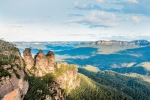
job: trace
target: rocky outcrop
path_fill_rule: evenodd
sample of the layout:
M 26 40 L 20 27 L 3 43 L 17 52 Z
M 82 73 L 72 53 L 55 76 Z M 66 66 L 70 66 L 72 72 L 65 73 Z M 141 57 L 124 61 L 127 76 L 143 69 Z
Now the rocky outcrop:
M 46 56 L 48 63 L 47 70 L 50 72 L 54 73 L 54 69 L 55 59 L 54 53 L 51 51 L 50 50 Z
M 30 48 L 26 48 L 24 52 L 23 51 L 24 60 L 26 64 L 26 69 L 29 69 L 27 70 L 32 69 L 30 68 L 34 66 L 34 61 L 32 57 L 31 50 Z
M 32 59 L 31 57 L 32 57 L 30 49 L 25 49 L 24 54 L 24 58 L 26 58 L 28 59 L 25 59 L 26 65 L 27 63 L 28 68 L 30 68 L 29 70 L 32 76 L 33 73 L 36 77 L 46 77 L 44 78 L 50 77 L 52 82 L 47 83 L 47 87 L 52 95 L 51 96 L 49 95 L 46 96 L 46 100 L 66 100 L 66 94 L 69 94 L 71 90 L 75 89 L 76 87 L 80 85 L 80 79 L 78 77 L 78 70 L 76 66 L 67 64 L 68 63 L 56 63 L 55 65 L 55 57 L 53 52 L 51 51 L 50 51 L 45 55 L 40 49 L 39 51 L 35 56 L 33 60 L 34 60 L 34 63 L 32 67 L 31 67 L 31 63 L 30 63 Z M 38 91 L 41 92 L 43 91 Z M 63 91 L 64 90 L 66 91 Z
M 55 62 L 54 58 L 55 60 L 54 55 L 52 51 L 49 51 L 47 55 L 44 55 L 44 54 L 41 49 L 35 57 L 34 60 L 35 64 L 34 64 L 36 68 L 36 70 L 35 75 L 40 77 L 43 76 L 48 73 L 54 73 L 54 60 Z
M 2 81 L 4 82 L 1 82 L 0 90 L 0 94 L 3 99 L 1 100 L 23 100 L 24 97 L 27 92 L 29 86 L 27 81 L 24 80 L 24 78 L 25 76 L 23 71 L 18 70 L 19 76 L 20 74 L 20 79 L 18 79 L 14 73 L 12 74 L 11 78 L 4 78 Z
M 51 89 L 49 89 L 50 91 L 53 95 L 52 96 L 48 96 L 47 94 L 46 99 L 47 100 L 66 100 L 66 96 L 65 92 L 63 92 L 59 85 L 60 84 L 58 84 L 55 82 L 53 82 L 50 86 L 49 88 Z
M 75 69 L 69 70 L 68 70 L 57 78 L 56 81 L 60 86 L 60 88 L 65 89 L 66 89 L 67 93 L 71 93 L 69 92 L 74 89 L 79 86 L 80 86 L 80 81 L 77 77 L 78 73 L 78 69 L 76 67 Z
M 58 89 L 63 89 L 67 91 L 66 93 L 68 93 L 72 90 L 76 88 L 76 87 L 80 85 L 80 79 L 76 76 L 78 76 L 78 70 L 76 66 L 67 64 L 68 63 L 56 63 L 55 65 L 55 57 L 53 52 L 51 51 L 49 51 L 46 55 L 41 51 L 43 50 L 39 50 L 39 52 L 35 55 L 34 60 L 34 66 L 30 68 L 31 73 L 38 77 L 41 77 L 46 75 L 47 74 L 51 73 L 55 78 L 53 81 L 54 81 L 54 83 L 56 82 L 57 83 L 50 86 L 50 90 L 53 94 L 54 91 L 56 96 L 52 96 L 60 99 L 57 100 L 64 100 L 66 99 L 61 99 L 59 98 L 64 98 L 64 95 L 62 96 L 63 93 L 59 91 L 61 90 Z M 26 55 L 25 53 L 24 56 L 28 55 L 31 56 L 31 54 L 27 54 L 32 52 L 29 51 Z M 27 50 L 31 50 L 30 49 L 26 49 L 24 52 L 24 54 Z M 26 59 L 25 59 L 26 62 L 30 60 Z M 27 65 L 28 67 L 28 62 Z M 59 85 L 55 85 L 57 84 L 58 84 Z
M 78 76 L 78 68 L 74 65 L 70 65 L 64 62 L 62 63 L 57 63 L 56 65 L 57 69 L 56 67 L 56 73 L 55 73 L 57 77 L 55 81 L 59 84 L 61 89 L 65 89 L 67 94 L 71 92 L 70 91 L 74 89 L 79 86 L 80 86 L 80 80 Z
M 47 55 L 43 55 L 45 54 L 41 51 L 43 50 L 39 50 L 39 51 L 35 56 L 33 60 L 32 56 L 31 51 L 29 48 L 26 48 L 23 54 L 25 62 L 26 62 L 26 68 L 32 72 L 30 73 L 34 73 L 36 75 L 34 76 L 39 76 L 39 77 L 43 76 L 48 73 L 54 73 L 54 64 L 55 60 L 54 53 L 51 51 L 49 51 Z
M 37 55 L 36 55 L 34 59 L 35 63 L 34 66 L 35 64 L 36 70 L 35 75 L 40 77 L 46 75 L 44 74 L 48 72 L 47 71 L 48 61 L 46 57 L 42 51 L 43 50 L 40 50 Z
M 18 49 L 12 44 L 8 42 L 2 41 L 0 41 L 0 45 L 2 45 L 3 46 L 0 51 L 0 100 L 23 100 L 24 97 L 27 92 L 29 86 L 28 81 L 25 80 L 25 74 L 23 70 L 24 65 L 23 62 L 21 55 Z
M 100 41 L 90 42 L 84 42 L 80 44 L 85 45 L 114 45 L 127 46 L 146 46 L 150 45 L 150 42 L 145 40 L 137 40 L 128 42 L 126 41 L 116 41 L 114 40 L 110 41 L 98 40 Z

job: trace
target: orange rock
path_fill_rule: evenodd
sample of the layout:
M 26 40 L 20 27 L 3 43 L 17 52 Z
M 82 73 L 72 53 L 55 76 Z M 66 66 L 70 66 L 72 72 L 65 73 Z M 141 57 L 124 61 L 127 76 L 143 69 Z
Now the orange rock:
M 22 100 L 21 97 L 19 89 L 18 88 L 14 90 L 13 91 L 6 95 L 5 96 L 2 100 Z

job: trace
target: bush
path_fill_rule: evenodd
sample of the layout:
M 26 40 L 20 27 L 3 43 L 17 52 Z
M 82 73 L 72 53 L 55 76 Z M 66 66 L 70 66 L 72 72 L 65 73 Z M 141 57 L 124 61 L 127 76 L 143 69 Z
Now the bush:
M 36 66 L 33 66 L 33 68 L 32 66 L 30 70 L 34 70 L 34 73 L 37 69 Z
M 0 68 L 0 78 L 4 76 L 4 77 L 8 76 L 11 77 L 11 74 L 6 70 L 2 68 Z
M 19 70 L 22 70 L 21 66 L 20 66 L 17 64 L 15 64 Z
M 53 82 L 55 82 L 53 81 L 57 78 L 56 77 L 53 73 L 50 73 L 46 74 L 46 75 L 42 77 L 43 81 L 47 84 L 49 84 Z
M 13 69 L 13 71 L 18 79 L 20 79 L 20 75 L 18 74 L 17 70 Z

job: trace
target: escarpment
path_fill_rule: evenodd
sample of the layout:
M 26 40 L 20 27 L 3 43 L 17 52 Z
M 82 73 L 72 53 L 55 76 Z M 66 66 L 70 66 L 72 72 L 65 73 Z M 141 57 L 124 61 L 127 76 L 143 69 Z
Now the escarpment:
M 0 40 L 0 100 L 23 100 L 24 97 L 27 92 L 29 85 L 28 86 L 28 81 L 25 80 L 25 74 L 23 70 L 24 66 L 24 65 L 23 61 L 18 49 L 12 44 L 11 43 Z
M 126 46 L 149 46 L 150 44 L 150 42 L 146 40 L 137 40 L 128 42 L 126 41 L 119 41 L 113 40 L 109 41 L 99 40 L 100 41 L 88 42 L 84 42 L 80 44 L 89 45 L 113 45 Z

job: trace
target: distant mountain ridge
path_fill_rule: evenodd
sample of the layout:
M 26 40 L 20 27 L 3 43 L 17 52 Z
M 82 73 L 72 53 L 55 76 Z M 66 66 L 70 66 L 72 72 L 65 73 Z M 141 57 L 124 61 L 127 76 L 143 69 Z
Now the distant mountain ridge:
M 100 40 L 96 41 L 54 41 L 40 42 L 41 41 L 37 42 L 39 41 L 27 42 L 20 42 L 22 41 L 18 42 L 13 42 L 14 44 L 19 45 L 37 45 L 44 44 L 61 45 L 73 44 L 84 45 L 113 45 L 128 46 L 149 46 L 150 44 L 150 42 L 146 40 L 141 40 L 127 41 L 122 41 L 112 40 L 108 41 L 104 40 Z
M 91 42 L 83 42 L 80 44 L 85 45 L 114 45 L 127 46 L 131 46 L 135 45 L 140 46 L 149 46 L 150 44 L 150 42 L 146 40 L 136 40 L 128 42 L 129 41 L 119 41 L 113 40 L 109 41 L 101 40 L 97 40 L 99 41 Z

